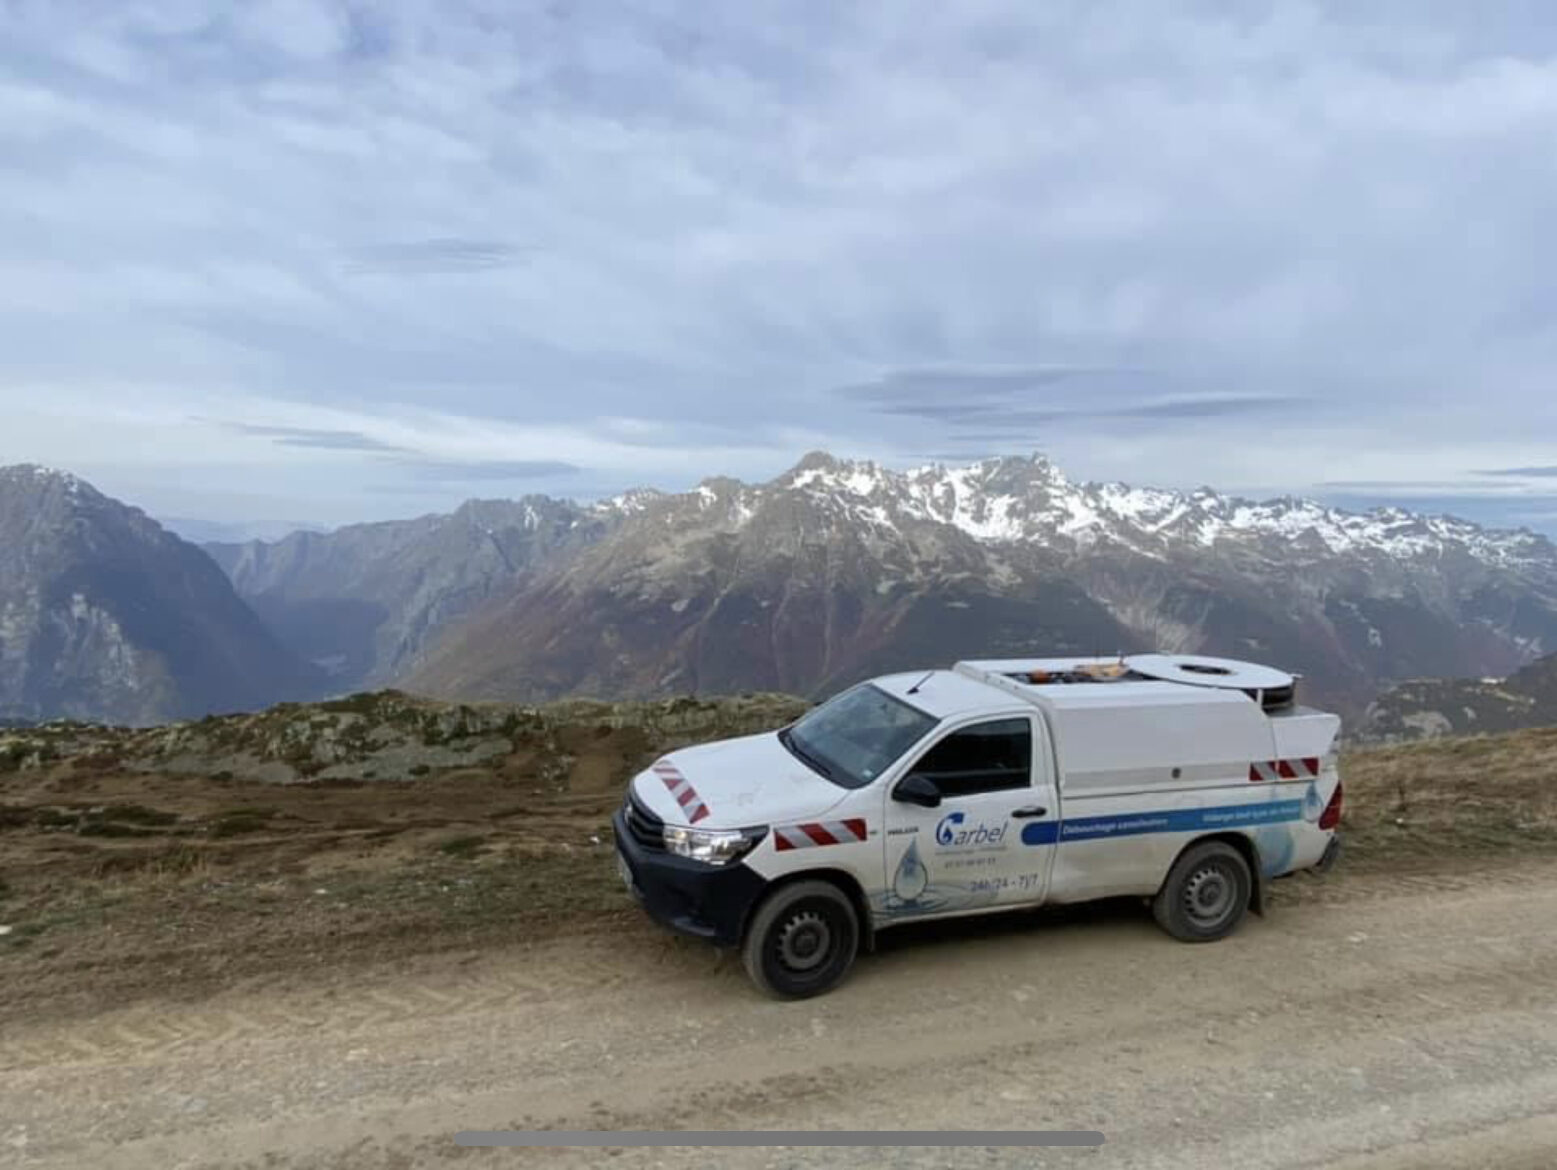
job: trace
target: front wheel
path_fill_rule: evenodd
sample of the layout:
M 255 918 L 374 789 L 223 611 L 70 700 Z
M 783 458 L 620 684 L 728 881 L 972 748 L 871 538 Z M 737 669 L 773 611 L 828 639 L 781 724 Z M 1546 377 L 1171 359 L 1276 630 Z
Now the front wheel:
M 1175 938 L 1188 942 L 1215 941 L 1231 933 L 1242 921 L 1250 901 L 1252 880 L 1248 864 L 1238 850 L 1224 842 L 1212 841 L 1191 847 L 1180 856 L 1153 902 L 1154 917 L 1160 926 Z
M 750 978 L 765 993 L 778 999 L 801 999 L 825 993 L 839 984 L 849 971 L 858 950 L 859 920 L 852 902 L 838 887 L 826 881 L 804 881 L 783 887 L 767 898 L 753 917 L 743 945 L 743 961 Z

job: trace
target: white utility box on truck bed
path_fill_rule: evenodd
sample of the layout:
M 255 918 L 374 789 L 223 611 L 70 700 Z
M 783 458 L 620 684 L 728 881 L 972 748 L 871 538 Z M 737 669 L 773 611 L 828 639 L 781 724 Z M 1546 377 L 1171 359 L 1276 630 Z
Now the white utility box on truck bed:
M 814 995 L 836 986 L 875 931 L 895 923 L 1125 895 L 1150 896 L 1158 922 L 1180 940 L 1210 941 L 1233 931 L 1249 908 L 1260 909 L 1264 881 L 1305 869 L 1328 869 L 1337 854 L 1342 792 L 1335 756 L 1339 717 L 1297 706 L 1293 676 L 1246 662 L 1176 655 L 1145 655 L 1115 659 L 1069 658 L 970 661 L 945 670 L 883 676 L 845 691 L 780 731 L 674 751 L 634 779 L 613 823 L 623 880 L 654 918 L 676 931 L 743 949 L 746 967 L 759 987 L 782 998 Z

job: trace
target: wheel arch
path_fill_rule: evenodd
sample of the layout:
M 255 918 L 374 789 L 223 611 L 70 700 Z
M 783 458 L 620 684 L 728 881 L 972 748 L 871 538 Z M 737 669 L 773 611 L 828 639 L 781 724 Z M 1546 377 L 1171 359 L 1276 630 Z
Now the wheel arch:
M 1179 860 L 1191 849 L 1210 842 L 1226 843 L 1240 853 L 1249 869 L 1251 884 L 1248 910 L 1263 916 L 1265 909 L 1265 882 L 1257 849 L 1252 839 L 1241 833 L 1228 831 L 1202 835 L 1189 841 L 1176 853 L 1165 874 L 1159 890 L 1166 884 Z
M 752 904 L 743 920 L 741 933 L 744 940 L 759 907 L 780 890 L 803 881 L 825 881 L 837 886 L 849 900 L 855 911 L 860 931 L 860 942 L 863 949 L 873 950 L 875 945 L 875 930 L 868 899 L 858 878 L 846 870 L 824 867 L 793 872 L 775 879 Z

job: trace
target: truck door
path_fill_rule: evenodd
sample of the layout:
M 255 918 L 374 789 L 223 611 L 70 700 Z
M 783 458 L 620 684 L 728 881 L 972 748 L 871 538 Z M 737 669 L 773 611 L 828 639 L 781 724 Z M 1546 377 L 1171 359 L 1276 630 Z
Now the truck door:
M 912 761 L 885 792 L 884 833 L 886 892 L 877 916 L 887 921 L 967 912 L 998 905 L 1037 903 L 1044 898 L 1060 819 L 1043 723 L 1038 716 L 1024 714 L 970 722 L 950 729 Z

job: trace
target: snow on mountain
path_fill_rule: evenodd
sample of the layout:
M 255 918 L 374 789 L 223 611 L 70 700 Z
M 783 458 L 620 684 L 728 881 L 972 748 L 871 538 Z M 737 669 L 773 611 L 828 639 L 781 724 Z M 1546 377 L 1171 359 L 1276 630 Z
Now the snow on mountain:
M 22 464 L 0 467 L 0 487 L 16 490 L 42 490 L 48 487 L 55 488 L 73 500 L 78 499 L 85 493 L 94 496 L 99 495 L 93 487 L 70 472 L 34 464 Z
M 665 493 L 653 488 L 636 488 L 602 501 L 595 505 L 594 511 L 600 516 L 629 515 L 642 511 L 665 497 Z
M 1557 549 L 1545 538 L 1390 508 L 1355 514 L 1293 497 L 1257 502 L 1218 493 L 1076 481 L 1041 456 L 897 469 L 815 453 L 767 483 L 712 476 L 689 492 L 630 491 L 590 505 L 541 498 L 470 503 L 451 516 L 296 536 L 274 544 L 212 548 L 244 596 L 284 641 L 330 668 L 342 685 L 390 684 L 459 697 L 647 694 L 771 687 L 818 694 L 876 672 L 988 651 L 990 655 L 1132 647 L 1259 657 L 1304 674 L 1312 697 L 1358 713 L 1383 685 L 1414 676 L 1505 674 L 1557 646 Z
M 732 504 L 726 519 L 737 525 L 750 518 L 762 501 L 782 492 L 802 492 L 867 525 L 890 528 L 910 519 L 948 524 L 983 543 L 1034 542 L 1070 552 L 1110 543 L 1158 559 L 1174 551 L 1310 541 L 1331 554 L 1421 559 L 1459 552 L 1490 565 L 1508 568 L 1557 565 L 1557 549 L 1545 538 L 1526 531 L 1493 531 L 1453 517 L 1421 515 L 1390 507 L 1359 514 L 1294 497 L 1258 502 L 1224 495 L 1207 488 L 1191 491 L 1074 481 L 1043 457 L 992 459 L 963 466 L 928 465 L 898 472 L 867 461 L 844 461 L 817 452 L 772 483 L 750 486 L 727 480 L 705 482 L 693 495 L 704 510 L 721 501 Z M 620 496 L 601 507 L 623 514 L 637 513 L 651 503 L 676 498 L 647 492 Z

